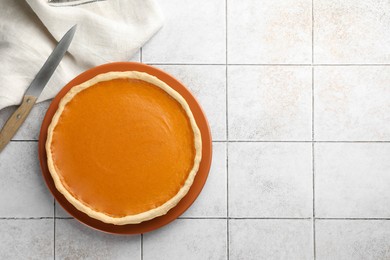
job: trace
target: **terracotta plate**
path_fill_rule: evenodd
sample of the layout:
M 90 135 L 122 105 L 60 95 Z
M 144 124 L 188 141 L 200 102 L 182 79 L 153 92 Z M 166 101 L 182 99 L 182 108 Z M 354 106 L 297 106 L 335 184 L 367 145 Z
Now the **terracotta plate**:
M 195 200 L 201 191 L 207 179 L 211 163 L 212 155 L 212 143 L 210 129 L 205 114 L 196 99 L 187 88 L 177 80 L 168 74 L 156 68 L 141 63 L 127 62 L 119 62 L 102 65 L 91 69 L 81 74 L 67 84 L 58 94 L 53 100 L 47 111 L 42 123 L 39 139 L 39 156 L 42 173 L 48 187 L 57 201 L 68 213 L 81 222 L 91 227 L 101 231 L 117 234 L 138 234 L 148 232 L 156 229 L 168 224 L 177 218 L 187 210 Z M 72 87 L 88 80 L 99 74 L 111 71 L 127 71 L 132 70 L 146 72 L 157 77 L 166 83 L 182 95 L 188 103 L 193 113 L 202 135 L 202 158 L 199 170 L 193 184 L 188 193 L 179 203 L 178 205 L 169 211 L 166 215 L 138 224 L 118 225 L 108 224 L 92 218 L 77 209 L 65 199 L 65 198 L 55 187 L 54 183 L 47 166 L 47 159 L 45 147 L 48 127 L 57 108 L 60 100 Z

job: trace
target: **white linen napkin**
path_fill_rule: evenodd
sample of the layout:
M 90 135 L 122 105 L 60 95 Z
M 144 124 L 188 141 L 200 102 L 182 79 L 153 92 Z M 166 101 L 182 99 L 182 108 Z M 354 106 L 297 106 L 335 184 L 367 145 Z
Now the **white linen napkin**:
M 38 102 L 54 97 L 59 90 L 69 81 L 83 71 L 92 67 L 105 63 L 115 61 L 127 61 L 136 53 L 143 44 L 147 41 L 162 27 L 163 19 L 153 0 L 112 0 L 100 1 L 82 0 L 63 3 L 55 3 L 44 0 L 0 0 L 0 109 L 12 105 L 19 104 L 28 86 L 62 36 L 75 24 L 77 24 L 77 30 L 69 49 L 39 98 Z

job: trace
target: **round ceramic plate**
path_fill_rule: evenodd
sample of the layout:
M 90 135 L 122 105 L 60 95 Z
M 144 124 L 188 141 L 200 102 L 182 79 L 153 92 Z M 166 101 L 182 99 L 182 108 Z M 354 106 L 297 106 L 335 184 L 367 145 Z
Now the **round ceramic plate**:
M 51 103 L 47 111 L 42 123 L 39 139 L 39 156 L 42 173 L 48 187 L 58 203 L 72 216 L 81 222 L 91 227 L 101 231 L 117 234 L 138 234 L 148 232 L 156 229 L 168 224 L 177 218 L 187 210 L 195 200 L 201 191 L 207 179 L 212 159 L 212 143 L 210 129 L 205 114 L 196 99 L 186 87 L 173 77 L 161 70 L 141 63 L 129 62 L 118 62 L 103 65 L 93 68 L 81 74 L 68 83 L 58 94 Z M 48 127 L 61 99 L 71 88 L 88 80 L 99 74 L 112 71 L 128 71 L 131 70 L 145 72 L 155 76 L 166 83 L 182 95 L 190 106 L 202 135 L 202 158 L 199 170 L 191 187 L 187 195 L 173 208 L 165 215 L 137 224 L 118 225 L 108 224 L 92 218 L 77 209 L 70 203 L 66 199 L 56 188 L 47 165 L 47 158 L 45 146 Z

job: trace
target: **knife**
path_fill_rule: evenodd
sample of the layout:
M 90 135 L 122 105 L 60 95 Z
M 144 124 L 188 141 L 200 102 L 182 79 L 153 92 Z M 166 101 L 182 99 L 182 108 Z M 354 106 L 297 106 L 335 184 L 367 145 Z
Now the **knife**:
M 10 116 L 0 132 L 0 152 L 5 147 L 12 138 L 23 123 L 35 104 L 38 97 L 51 77 L 57 67 L 65 54 L 66 53 L 75 33 L 77 25 L 74 25 L 62 38 L 57 45 L 35 77 L 31 83 L 26 91 L 21 103 L 14 113 Z

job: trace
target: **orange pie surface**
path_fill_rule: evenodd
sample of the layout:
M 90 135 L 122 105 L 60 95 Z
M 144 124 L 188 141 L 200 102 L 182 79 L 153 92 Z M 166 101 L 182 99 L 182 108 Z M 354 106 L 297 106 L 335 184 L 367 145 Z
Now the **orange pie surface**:
M 80 202 L 93 210 L 115 218 L 139 214 L 159 207 L 176 195 L 185 183 L 191 170 L 194 166 L 195 153 L 194 134 L 188 115 L 181 104 L 164 90 L 151 83 L 139 79 L 123 78 L 118 78 L 99 82 L 79 92 L 65 105 L 57 123 L 52 130 L 52 137 L 50 145 L 50 152 L 55 171 L 67 191 Z

